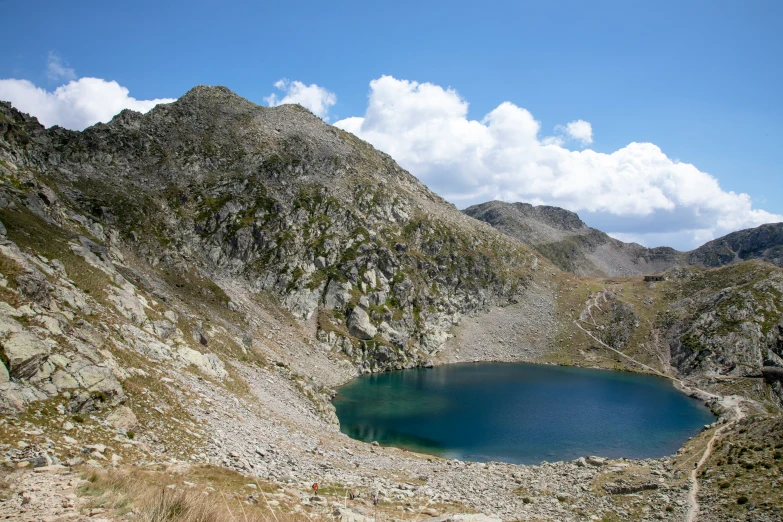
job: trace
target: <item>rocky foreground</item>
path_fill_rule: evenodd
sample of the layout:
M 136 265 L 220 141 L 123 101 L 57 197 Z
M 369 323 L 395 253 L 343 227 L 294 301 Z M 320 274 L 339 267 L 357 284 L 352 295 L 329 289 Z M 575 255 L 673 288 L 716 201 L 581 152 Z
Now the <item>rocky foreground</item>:
M 265 518 L 415 519 L 462 516 L 466 520 L 684 520 L 781 520 L 780 406 L 783 390 L 777 368 L 783 367 L 783 271 L 769 263 L 755 260 L 717 269 L 675 267 L 656 283 L 637 277 L 593 279 L 565 272 L 535 250 L 455 210 L 380 152 L 297 107 L 260 108 L 221 88 L 198 87 L 176 102 L 143 115 L 127 111 L 82 133 L 45 128 L 6 104 L 0 106 L 0 441 L 4 459 L 0 480 L 0 513 L 10 520 L 155 520 L 149 506 L 180 504 L 227 510 L 206 520 Z M 336 387 L 365 372 L 483 360 L 541 362 L 660 373 L 707 401 L 721 417 L 671 457 L 639 461 L 594 458 L 529 466 L 456 461 L 358 442 L 340 433 L 330 400 Z

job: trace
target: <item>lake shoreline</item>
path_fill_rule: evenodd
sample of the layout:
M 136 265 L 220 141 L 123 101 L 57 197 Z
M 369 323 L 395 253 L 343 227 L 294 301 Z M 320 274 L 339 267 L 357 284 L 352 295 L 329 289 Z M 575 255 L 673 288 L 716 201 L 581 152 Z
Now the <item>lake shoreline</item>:
M 711 411 L 665 380 L 650 378 L 658 376 L 625 372 L 598 372 L 593 369 L 529 363 L 482 362 L 446 365 L 431 369 L 421 368 L 363 376 L 340 388 L 334 402 L 343 433 L 365 442 L 377 441 L 382 444 L 480 462 L 492 460 L 528 465 L 543 461 L 568 461 L 588 455 L 616 458 L 657 458 L 673 454 L 689 436 L 716 420 Z M 541 429 L 548 434 L 537 443 Z M 482 423 L 481 427 L 473 427 L 469 421 Z M 672 446 L 672 437 L 681 441 Z

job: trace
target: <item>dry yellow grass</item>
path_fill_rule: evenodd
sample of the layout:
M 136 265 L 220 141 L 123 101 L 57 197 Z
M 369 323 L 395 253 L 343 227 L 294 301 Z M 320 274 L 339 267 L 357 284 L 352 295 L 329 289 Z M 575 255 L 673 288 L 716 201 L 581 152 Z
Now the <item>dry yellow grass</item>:
M 132 514 L 130 519 L 145 522 L 311 522 L 316 518 L 311 514 L 285 512 L 277 507 L 272 507 L 267 501 L 264 485 L 259 483 L 252 496 L 237 492 L 237 488 L 218 489 L 209 485 L 214 482 L 203 473 L 209 469 L 203 469 L 197 473 L 180 475 L 131 469 L 115 471 L 91 470 L 86 475 L 88 483 L 80 488 L 81 495 L 89 498 L 89 505 L 109 510 L 118 515 Z M 187 486 L 167 484 L 173 482 L 183 483 L 183 478 L 197 481 Z M 225 486 L 235 486 L 236 480 L 228 480 Z M 226 477 L 212 477 L 218 479 Z

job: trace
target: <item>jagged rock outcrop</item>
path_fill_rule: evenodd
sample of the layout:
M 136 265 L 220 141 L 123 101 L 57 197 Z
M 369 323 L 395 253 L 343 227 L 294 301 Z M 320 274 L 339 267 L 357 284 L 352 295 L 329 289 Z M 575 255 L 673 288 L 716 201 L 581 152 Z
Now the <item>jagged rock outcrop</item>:
M 9 375 L 17 378 L 28 379 L 37 373 L 40 364 L 51 352 L 51 347 L 42 343 L 40 339 L 32 333 L 25 331 L 19 323 L 14 324 L 16 331 L 9 334 L 6 339 L 2 341 L 2 347 L 5 357 L 8 362 Z M 5 318 L 6 321 L 13 321 L 13 319 Z
M 676 281 L 678 292 L 671 295 L 672 303 L 659 322 L 671 351 L 672 364 L 683 374 L 715 374 L 760 377 L 764 366 L 783 367 L 783 271 L 759 262 L 724 267 L 719 270 L 701 272 L 690 269 L 674 269 L 667 274 Z

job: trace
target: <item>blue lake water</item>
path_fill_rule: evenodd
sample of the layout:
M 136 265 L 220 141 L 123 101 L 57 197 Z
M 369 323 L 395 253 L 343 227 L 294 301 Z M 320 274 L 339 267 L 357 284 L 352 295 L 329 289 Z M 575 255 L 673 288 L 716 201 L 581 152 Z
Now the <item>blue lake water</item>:
M 537 464 L 543 461 L 573 460 L 581 456 L 596 455 L 613 458 L 651 458 L 673 454 L 690 437 L 698 433 L 703 425 L 714 422 L 714 416 L 702 403 L 681 393 L 667 379 L 629 373 L 529 364 L 481 363 L 439 366 L 431 369 L 415 369 L 360 377 L 340 388 L 334 401 L 342 432 L 356 439 L 464 460 Z

